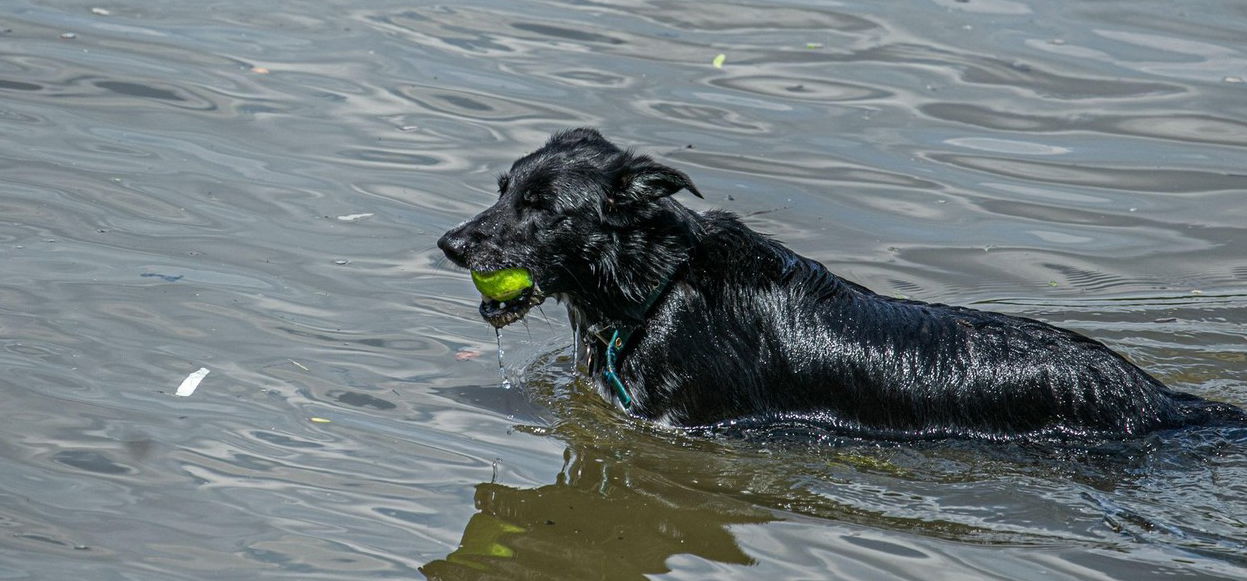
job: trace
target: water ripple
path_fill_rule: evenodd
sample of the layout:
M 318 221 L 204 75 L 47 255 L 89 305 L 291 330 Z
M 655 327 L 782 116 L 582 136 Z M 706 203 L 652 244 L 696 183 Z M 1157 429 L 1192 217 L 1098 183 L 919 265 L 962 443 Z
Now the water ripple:
M 364 6 L 340 0 L 283 11 L 241 2 L 82 6 L 15 0 L 0 27 L 0 382 L 7 416 L 0 426 L 0 577 L 135 579 L 461 577 L 588 578 L 598 558 L 620 576 L 926 578 L 931 575 L 1000 577 L 1036 570 L 1074 578 L 1182 573 L 1241 578 L 1246 468 L 1241 445 L 1215 433 L 1083 457 L 999 448 L 849 446 L 808 449 L 690 437 L 635 423 L 608 408 L 573 372 L 564 315 L 554 303 L 503 335 L 505 373 L 518 388 L 501 387 L 494 334 L 479 318 L 472 283 L 435 248 L 438 234 L 493 202 L 495 174 L 561 127 L 588 124 L 691 175 L 708 199 L 677 198 L 697 208 L 724 207 L 843 275 L 883 292 L 1039 317 L 1102 339 L 1176 388 L 1243 404 L 1245 255 L 1242 10 L 1232 2 L 1213 0 L 1195 10 L 1152 4 L 940 0 L 906 5 L 631 1 L 586 3 L 474 1 L 437 6 L 385 0 Z M 201 367 L 211 370 L 192 397 L 172 396 L 181 379 Z

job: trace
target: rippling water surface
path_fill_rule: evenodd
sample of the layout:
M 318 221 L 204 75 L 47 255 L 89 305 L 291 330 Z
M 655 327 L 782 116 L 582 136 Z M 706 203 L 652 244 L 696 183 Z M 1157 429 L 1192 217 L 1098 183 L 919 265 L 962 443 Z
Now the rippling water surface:
M 689 172 L 708 198 L 689 205 L 727 208 L 847 277 L 885 293 L 1033 316 L 1101 338 L 1179 389 L 1247 405 L 1247 10 L 1241 2 L 939 0 L 896 2 L 419 2 L 7 2 L 0 15 L 0 579 L 292 579 L 449 578 L 619 579 L 1144 578 L 1178 575 L 1241 580 L 1247 572 L 1247 437 L 1200 432 L 1075 452 L 943 443 L 918 446 L 820 445 L 708 440 L 655 431 L 605 406 L 574 375 L 564 314 L 556 304 L 503 332 L 505 371 L 517 387 L 503 389 L 493 332 L 478 319 L 472 285 L 435 250 L 436 236 L 491 202 L 494 175 L 557 129 L 587 124 Z M 190 398 L 172 395 L 182 379 L 202 366 L 210 371 Z

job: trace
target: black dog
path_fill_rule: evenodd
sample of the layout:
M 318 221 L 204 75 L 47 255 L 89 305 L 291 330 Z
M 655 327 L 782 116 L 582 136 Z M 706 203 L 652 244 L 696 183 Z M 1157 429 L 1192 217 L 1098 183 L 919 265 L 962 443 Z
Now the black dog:
M 1096 340 L 1034 320 L 965 308 L 885 297 L 832 274 L 822 266 L 747 228 L 734 215 L 720 211 L 694 213 L 668 196 L 683 189 L 701 197 L 686 174 L 612 145 L 593 129 L 578 129 L 556 134 L 542 148 L 516 161 L 499 181 L 500 199 L 490 208 L 444 235 L 437 244 L 452 262 L 478 271 L 521 266 L 530 270 L 536 286 L 506 303 L 485 299 L 479 310 L 497 328 L 518 320 L 548 296 L 567 304 L 578 345 L 604 394 L 638 417 L 683 426 L 809 424 L 848 435 L 894 439 L 968 437 L 996 439 L 1118 437 L 1195 424 L 1246 423 L 1247 415 L 1240 408 L 1173 391 Z

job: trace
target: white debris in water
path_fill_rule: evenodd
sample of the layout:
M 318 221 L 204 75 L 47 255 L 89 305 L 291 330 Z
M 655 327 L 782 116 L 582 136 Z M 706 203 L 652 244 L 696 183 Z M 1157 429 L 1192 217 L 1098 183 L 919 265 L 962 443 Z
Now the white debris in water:
M 353 214 L 338 216 L 337 219 L 341 221 L 352 222 L 357 221 L 374 216 L 374 213 L 360 213 L 358 214 Z
M 187 397 L 193 394 L 199 384 L 210 371 L 206 368 L 202 368 L 188 375 L 179 386 L 175 394 L 176 396 Z
M 92 14 L 103 16 L 107 16 L 112 13 L 107 9 L 98 7 L 95 7 L 90 10 Z

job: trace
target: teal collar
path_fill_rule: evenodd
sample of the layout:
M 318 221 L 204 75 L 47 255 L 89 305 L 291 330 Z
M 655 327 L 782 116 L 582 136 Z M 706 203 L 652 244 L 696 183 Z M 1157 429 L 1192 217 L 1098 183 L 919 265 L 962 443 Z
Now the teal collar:
M 605 363 L 603 373 L 603 378 L 613 389 L 619 400 L 624 408 L 630 410 L 634 401 L 620 375 L 617 366 L 621 354 L 634 332 L 640 325 L 630 329 L 619 327 L 605 329 L 596 337 L 606 342 Z M 641 314 L 643 318 L 670 286 L 673 275 L 667 278 L 651 293 L 642 307 Z M 605 331 L 612 331 L 610 339 L 605 341 Z
M 628 390 L 616 370 L 616 360 L 620 352 L 626 344 L 631 332 L 625 332 L 621 338 L 621 330 L 615 329 L 606 347 L 605 364 L 603 375 L 607 383 L 613 387 L 621 403 L 625 409 L 630 409 L 633 401 Z

